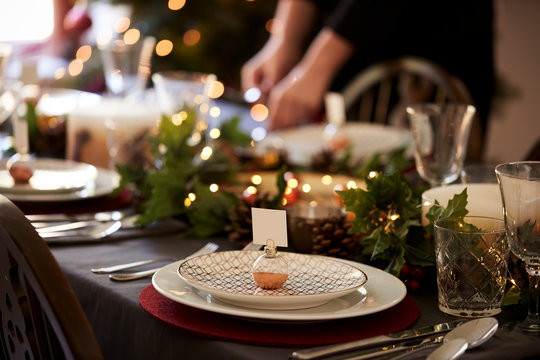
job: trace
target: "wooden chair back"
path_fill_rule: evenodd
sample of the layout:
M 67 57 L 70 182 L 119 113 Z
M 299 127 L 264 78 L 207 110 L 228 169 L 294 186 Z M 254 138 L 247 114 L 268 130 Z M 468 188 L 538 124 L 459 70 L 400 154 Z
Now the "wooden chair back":
M 43 239 L 39 236 L 32 225 L 18 208 L 4 196 L 0 195 L 0 339 L 1 348 L 0 359 L 103 359 L 99 346 L 83 310 L 65 276 Z
M 359 121 L 379 123 L 403 127 L 408 127 L 408 123 L 405 110 L 408 105 L 426 102 L 474 104 L 473 99 L 463 82 L 440 66 L 426 59 L 414 57 L 400 57 L 400 58 L 383 61 L 370 66 L 355 76 L 342 90 L 348 119 Z M 481 162 L 484 137 L 478 116 L 476 116 L 470 136 L 467 159 L 471 161 Z

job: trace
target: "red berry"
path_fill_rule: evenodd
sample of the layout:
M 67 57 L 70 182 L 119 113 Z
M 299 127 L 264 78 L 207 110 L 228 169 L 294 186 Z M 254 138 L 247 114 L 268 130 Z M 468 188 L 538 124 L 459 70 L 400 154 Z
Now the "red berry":
M 425 275 L 425 270 L 421 267 L 419 266 L 418 266 L 411 267 L 410 272 L 410 274 L 412 279 L 421 280 L 423 279 Z
M 408 290 L 413 291 L 415 291 L 419 289 L 420 287 L 420 285 L 418 281 L 414 279 L 406 279 L 404 282 Z
M 407 278 L 410 272 L 410 267 L 406 264 L 404 264 L 400 272 L 401 277 L 403 278 Z

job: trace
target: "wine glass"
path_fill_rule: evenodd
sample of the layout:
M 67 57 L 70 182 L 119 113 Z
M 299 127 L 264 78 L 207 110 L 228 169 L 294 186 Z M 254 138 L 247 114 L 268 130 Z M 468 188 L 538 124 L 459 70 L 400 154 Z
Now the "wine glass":
M 500 164 L 495 169 L 500 188 L 504 211 L 504 217 L 507 236 L 511 250 L 517 257 L 525 262 L 529 280 L 529 309 L 527 318 L 518 327 L 528 331 L 540 332 L 539 300 L 540 282 L 540 162 L 529 161 L 531 162 L 517 162 Z
M 465 158 L 470 130 L 476 110 L 473 105 L 425 103 L 407 107 L 407 112 L 411 127 L 415 146 L 415 160 L 417 171 L 422 178 L 430 183 L 431 187 L 445 185 L 453 182 L 459 177 Z

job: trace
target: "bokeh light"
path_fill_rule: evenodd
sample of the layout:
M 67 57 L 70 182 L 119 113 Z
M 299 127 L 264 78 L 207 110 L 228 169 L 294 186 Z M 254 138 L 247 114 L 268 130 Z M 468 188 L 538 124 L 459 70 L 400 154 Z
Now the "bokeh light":
M 175 11 L 179 10 L 185 6 L 186 0 L 169 0 L 168 3 L 168 8 L 171 10 Z
M 311 190 L 311 185 L 309 184 L 304 184 L 302 187 L 302 191 L 305 193 L 309 193 Z
M 223 95 L 224 91 L 224 85 L 222 82 L 218 81 L 213 81 L 210 85 L 208 91 L 208 96 L 211 98 L 216 99 Z
M 214 118 L 218 118 L 220 116 L 221 112 L 220 108 L 216 106 L 212 106 L 214 107 L 211 107 L 209 112 L 210 116 Z
M 213 153 L 213 149 L 209 146 L 205 146 L 202 150 L 200 155 L 201 159 L 206 160 L 207 160 L 211 157 Z
M 124 33 L 124 41 L 127 45 L 131 45 L 136 43 L 140 38 L 140 31 L 137 29 L 130 29 Z
M 159 41 L 156 46 L 156 54 L 159 56 L 166 56 L 172 52 L 173 48 L 173 43 L 169 40 L 166 39 Z
M 128 30 L 130 26 L 131 22 L 129 18 L 127 17 L 122 17 L 118 19 L 115 24 L 114 29 L 117 33 L 122 33 Z
M 186 46 L 191 46 L 195 45 L 200 41 L 201 35 L 199 31 L 195 29 L 190 29 L 185 32 L 183 36 L 183 41 Z
M 63 68 L 58 68 L 55 72 L 54 76 L 56 80 L 60 80 L 61 79 L 65 76 L 66 72 L 66 69 L 62 67 Z
M 260 185 L 262 182 L 262 177 L 260 175 L 256 174 L 251 177 L 251 182 L 255 185 Z
M 81 60 L 79 61 L 85 62 L 89 60 L 92 54 L 92 48 L 88 45 L 83 45 L 77 50 L 76 55 L 76 59 Z
M 332 182 L 333 181 L 331 176 L 329 175 L 324 175 L 323 177 L 322 175 L 321 182 L 325 185 L 330 185 Z
M 214 128 L 210 130 L 209 135 L 212 139 L 216 139 L 220 137 L 221 133 L 220 129 L 216 128 Z
M 219 190 L 219 186 L 218 185 L 214 183 L 215 184 L 211 184 L 209 187 L 210 191 L 213 192 L 217 192 Z
M 251 107 L 250 112 L 251 117 L 256 121 L 261 122 L 267 119 L 269 112 L 268 113 L 268 108 L 263 104 L 256 104 Z
M 256 128 L 252 130 L 250 134 L 253 140 L 255 141 L 259 141 L 263 140 L 266 136 L 267 132 L 265 128 L 263 127 L 256 127 Z
M 252 103 L 258 101 L 261 96 L 261 92 L 259 88 L 253 87 L 245 91 L 244 96 L 245 101 L 249 103 Z
M 76 59 L 72 61 L 71 61 L 68 67 L 68 71 L 71 76 L 73 77 L 78 75 L 82 72 L 83 68 L 83 62 L 77 59 Z

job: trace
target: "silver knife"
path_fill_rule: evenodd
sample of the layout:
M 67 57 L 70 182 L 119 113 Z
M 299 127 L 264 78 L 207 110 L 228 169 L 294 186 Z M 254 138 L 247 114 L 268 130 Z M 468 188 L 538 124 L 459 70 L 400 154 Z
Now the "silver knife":
M 383 345 L 410 339 L 448 332 L 454 328 L 459 324 L 463 322 L 463 320 L 455 320 L 455 321 L 443 323 L 411 330 L 407 330 L 360 340 L 349 342 L 325 346 L 300 350 L 293 352 L 291 358 L 294 359 L 309 360 L 331 355 L 337 354 L 370 347 Z

